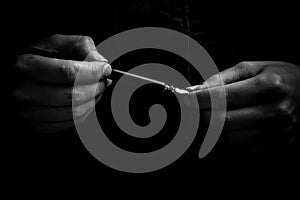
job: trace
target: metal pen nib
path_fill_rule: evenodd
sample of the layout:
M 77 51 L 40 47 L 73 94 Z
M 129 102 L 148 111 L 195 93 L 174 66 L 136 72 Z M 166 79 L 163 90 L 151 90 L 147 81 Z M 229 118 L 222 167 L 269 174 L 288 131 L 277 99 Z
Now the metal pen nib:
M 168 91 L 175 92 L 181 94 L 187 94 L 190 93 L 186 90 L 183 90 L 175 87 L 171 85 L 172 86 L 170 86 L 163 82 L 159 81 L 153 79 L 138 75 L 130 73 L 115 69 L 113 69 L 113 71 L 119 73 L 133 77 L 147 81 L 152 82 L 150 83 L 155 83 L 163 86 L 165 90 L 170 90 Z

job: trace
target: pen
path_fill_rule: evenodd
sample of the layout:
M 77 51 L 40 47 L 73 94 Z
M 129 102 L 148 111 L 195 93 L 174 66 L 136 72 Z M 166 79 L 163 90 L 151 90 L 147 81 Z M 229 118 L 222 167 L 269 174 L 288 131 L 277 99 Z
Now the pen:
M 114 71 L 114 72 L 129 76 L 140 79 L 153 83 L 158 84 L 163 86 L 165 90 L 170 90 L 168 91 L 175 92 L 181 94 L 186 94 L 190 93 L 186 90 L 183 90 L 178 88 L 171 85 L 171 86 L 166 84 L 166 83 L 153 79 L 138 75 L 130 73 L 115 69 L 111 70 Z

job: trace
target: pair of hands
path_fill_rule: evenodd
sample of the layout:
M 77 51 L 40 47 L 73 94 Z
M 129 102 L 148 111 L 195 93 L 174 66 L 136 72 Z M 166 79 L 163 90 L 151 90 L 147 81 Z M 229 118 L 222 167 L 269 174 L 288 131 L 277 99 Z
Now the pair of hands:
M 111 84 L 111 80 L 106 78 L 111 72 L 111 68 L 106 61 L 97 51 L 91 38 L 83 36 L 75 36 L 55 35 L 33 46 L 55 52 L 65 59 L 50 58 L 37 55 L 27 54 L 22 55 L 17 58 L 14 66 L 19 76 L 13 91 L 13 99 L 19 107 L 16 117 L 30 124 L 40 132 L 55 132 L 74 126 L 73 111 L 76 120 L 83 121 L 93 108 L 95 95 L 97 97 Z M 240 145 L 250 144 L 250 149 L 256 150 L 269 144 L 275 138 L 281 140 L 285 138 L 291 139 L 289 133 L 293 132 L 299 121 L 300 83 L 300 68 L 290 63 L 278 62 L 241 62 L 235 66 L 209 78 L 204 84 L 187 88 L 192 95 L 197 95 L 205 117 L 208 122 L 210 115 L 210 106 L 205 99 L 209 99 L 209 91 L 217 94 L 223 91 L 220 86 L 224 81 L 227 100 L 227 113 L 218 112 L 220 117 L 225 117 L 224 134 L 228 136 L 230 143 Z M 73 88 L 75 78 L 79 69 L 83 69 L 84 75 L 80 76 L 79 85 Z M 76 107 L 72 111 L 72 98 L 74 94 Z

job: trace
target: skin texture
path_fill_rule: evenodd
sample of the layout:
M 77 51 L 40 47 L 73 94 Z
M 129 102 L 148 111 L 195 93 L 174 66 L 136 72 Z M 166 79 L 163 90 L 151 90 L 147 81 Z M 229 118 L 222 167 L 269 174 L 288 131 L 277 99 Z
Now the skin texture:
M 300 106 L 300 68 L 292 64 L 283 62 L 269 62 L 242 62 L 233 67 L 213 76 L 207 80 L 201 85 L 194 86 L 187 88 L 191 95 L 196 95 L 200 104 L 204 120 L 208 123 L 210 119 L 211 111 L 210 106 L 209 93 L 221 94 L 221 86 L 225 89 L 227 101 L 227 113 L 221 112 L 216 108 L 214 109 L 220 117 L 225 117 L 225 125 L 223 131 L 230 145 L 234 146 L 241 151 L 250 152 L 270 152 L 273 148 L 277 148 L 284 144 L 290 143 L 295 136 L 299 124 L 300 116 L 299 108 Z
M 230 145 L 239 148 L 239 151 L 256 152 L 269 151 L 282 143 L 289 143 L 293 140 L 300 118 L 299 110 L 300 94 L 300 68 L 290 63 L 273 62 L 242 62 L 233 67 L 211 77 L 202 84 L 187 88 L 189 95 L 197 95 L 204 122 L 209 123 L 211 114 L 210 93 L 219 94 L 221 86 L 225 88 L 227 100 L 227 113 L 213 109 L 221 117 L 225 117 L 225 125 L 222 135 L 225 135 Z M 13 92 L 13 99 L 18 106 L 16 115 L 18 119 L 29 124 L 36 130 L 40 132 L 58 132 L 74 126 L 72 111 L 76 115 L 74 120 L 82 122 L 92 110 L 99 97 L 112 82 L 106 78 L 111 72 L 111 68 L 97 51 L 91 38 L 83 36 L 76 36 L 54 35 L 33 46 L 57 53 L 61 58 L 44 57 L 40 55 L 28 54 L 21 55 L 16 59 L 15 67 L 18 76 Z M 79 77 L 79 84 L 76 88 L 72 87 L 79 68 L 84 70 Z M 76 108 L 72 110 L 72 95 L 74 95 Z
M 23 54 L 17 57 L 14 66 L 17 76 L 16 83 L 13 89 L 13 99 L 17 106 L 16 113 L 17 119 L 29 125 L 35 130 L 39 132 L 57 132 L 74 126 L 73 115 L 74 111 L 75 120 L 82 122 L 94 107 L 102 92 L 111 84 L 111 80 L 105 78 L 111 73 L 111 67 L 101 55 L 97 51 L 93 41 L 90 37 L 71 35 L 67 36 L 63 35 L 54 35 L 32 46 L 39 49 L 55 53 L 60 58 L 52 57 L 48 57 L 32 54 Z M 74 82 L 78 74 L 78 86 L 73 88 Z M 75 107 L 72 111 L 72 97 L 74 94 L 74 101 Z M 80 68 L 82 70 L 79 77 L 78 72 Z

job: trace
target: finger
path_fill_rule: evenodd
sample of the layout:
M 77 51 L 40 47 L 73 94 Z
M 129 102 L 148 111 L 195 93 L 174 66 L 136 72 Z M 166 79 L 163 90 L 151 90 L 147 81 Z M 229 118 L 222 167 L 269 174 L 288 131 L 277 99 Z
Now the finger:
M 244 80 L 248 78 L 252 77 L 258 74 L 263 67 L 263 66 L 272 64 L 274 62 L 270 62 L 266 61 L 267 62 L 242 62 L 233 67 L 223 71 L 211 77 L 202 84 L 200 85 L 193 86 L 186 88 L 189 91 L 201 90 L 203 89 L 215 87 L 220 86 L 238 81 Z
M 90 37 L 86 36 L 70 35 L 66 35 L 56 34 L 34 45 L 33 46 L 33 47 L 43 49 L 51 52 L 55 52 L 57 54 L 66 59 L 79 60 L 84 61 L 82 60 L 91 61 L 103 61 L 107 62 L 107 61 L 102 55 L 101 56 L 97 50 L 93 41 Z
M 283 126 L 279 124 L 275 124 L 275 126 L 273 122 L 273 126 L 266 127 L 266 126 L 253 127 L 253 128 L 237 130 L 225 131 L 223 132 L 223 136 L 225 137 L 227 142 L 229 145 L 240 146 L 260 145 L 269 144 L 274 144 L 278 143 L 285 144 L 290 144 L 291 138 L 292 138 L 290 134 L 285 134 L 287 133 L 283 130 L 285 126 Z
M 37 81 L 49 83 L 64 84 L 74 84 L 75 78 L 78 84 L 83 83 L 91 83 L 96 82 L 100 79 L 110 75 L 112 69 L 110 65 L 104 62 L 95 62 L 77 61 L 57 59 L 44 57 L 36 55 L 29 54 L 25 54 L 18 57 L 15 65 L 18 72 L 23 76 L 28 77 L 32 79 Z
M 233 108 L 252 105 L 256 104 L 259 102 L 272 100 L 273 101 L 279 98 L 282 90 L 278 90 L 278 85 L 276 82 L 276 78 L 271 75 L 265 74 L 259 74 L 258 76 L 252 77 L 248 79 L 232 83 L 226 84 L 226 85 L 190 92 L 189 95 L 196 95 L 198 99 L 199 105 L 202 108 L 207 108 L 211 107 L 210 99 L 210 95 L 217 97 L 223 97 L 225 91 L 227 107 L 229 108 Z
M 25 109 L 24 108 L 22 112 L 20 112 L 19 117 L 22 121 L 39 122 L 60 122 L 74 120 L 82 116 L 86 113 L 91 109 L 95 108 L 95 100 L 91 100 L 81 105 L 80 105 L 72 107 L 30 107 Z
M 83 103 L 92 99 L 96 96 L 105 91 L 106 88 L 111 84 L 111 80 L 103 80 L 98 83 L 91 84 L 87 85 L 83 85 L 75 86 L 74 88 L 66 86 L 48 85 L 44 85 L 27 82 L 20 84 L 16 90 L 15 88 L 14 94 L 14 98 L 18 101 L 16 102 L 24 103 L 37 106 L 71 106 L 73 100 L 73 105 L 78 105 Z
M 63 131 L 73 127 L 75 124 L 79 124 L 83 122 L 89 115 L 93 110 L 91 108 L 89 111 L 82 116 L 75 120 L 75 121 L 73 120 L 60 122 L 48 123 L 42 123 L 34 124 L 34 127 L 33 127 L 36 132 L 45 133 L 55 133 Z
M 238 130 L 256 127 L 259 126 L 267 127 L 271 128 L 278 123 L 282 126 L 291 123 L 292 119 L 290 115 L 284 111 L 279 106 L 275 105 L 265 105 L 261 105 L 244 108 L 234 110 L 222 111 L 217 110 L 213 110 L 213 114 L 218 118 L 225 119 L 223 130 L 225 131 L 232 130 Z M 201 112 L 201 116 L 204 122 L 209 123 L 212 113 L 210 110 L 204 110 Z

